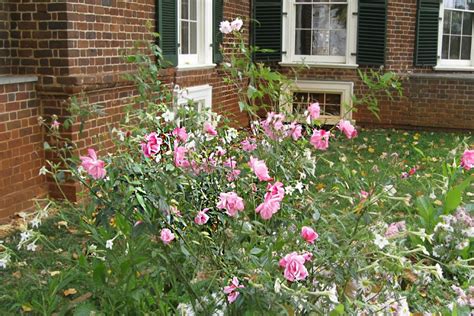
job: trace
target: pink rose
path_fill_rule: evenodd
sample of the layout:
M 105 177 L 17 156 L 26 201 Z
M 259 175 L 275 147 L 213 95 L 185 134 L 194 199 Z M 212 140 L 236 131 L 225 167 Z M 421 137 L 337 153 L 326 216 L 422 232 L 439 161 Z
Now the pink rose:
M 273 179 L 269 176 L 269 172 L 267 167 L 264 161 L 262 160 L 258 160 L 258 159 L 251 156 L 250 158 L 249 165 L 252 170 L 260 181 L 269 181 Z
M 188 138 L 188 135 L 186 131 L 185 127 L 180 128 L 178 127 L 172 131 L 172 135 L 176 137 L 179 141 L 186 142 Z
M 209 216 L 205 213 L 210 209 L 206 208 L 201 211 L 200 210 L 194 219 L 194 222 L 199 225 L 203 225 L 207 223 L 209 219 Z
M 60 123 L 56 120 L 55 119 L 52 123 L 51 127 L 54 129 L 59 129 Z
M 157 154 L 160 150 L 160 147 L 164 141 L 154 132 L 151 133 L 145 136 L 146 142 L 141 142 L 142 152 L 144 153 L 145 157 L 149 158 L 152 156 Z
M 275 199 L 280 202 L 282 201 L 285 195 L 284 184 L 278 181 L 273 184 L 268 184 L 267 187 L 267 192 L 265 195 L 265 199 Z
M 224 34 L 228 34 L 232 32 L 232 27 L 230 22 L 228 21 L 222 21 L 220 22 L 220 26 L 219 28 L 220 32 Z
M 184 147 L 180 146 L 176 147 L 175 146 L 174 155 L 174 162 L 176 167 L 179 167 L 186 168 L 190 167 L 190 162 L 186 159 L 186 155 L 188 150 Z
M 224 293 L 228 295 L 228 301 L 229 303 L 233 303 L 238 297 L 240 294 L 238 291 L 239 288 L 245 288 L 245 286 L 239 284 L 239 279 L 238 281 L 237 277 L 233 277 L 233 278 L 229 286 L 225 286 L 223 290 Z
M 273 112 L 268 112 L 266 120 L 262 121 L 261 125 L 264 130 L 265 134 L 271 139 L 276 140 L 280 137 L 277 136 L 280 135 L 280 131 L 284 128 L 284 122 L 285 116 L 282 114 L 277 114 Z
M 389 238 L 393 237 L 397 235 L 401 232 L 406 230 L 406 225 L 405 221 L 398 221 L 400 222 L 395 222 L 390 224 L 385 233 L 385 237 Z
M 304 240 L 311 244 L 314 244 L 314 242 L 319 236 L 312 228 L 307 226 L 303 226 L 301 231 L 301 235 Z
M 240 197 L 234 192 L 230 192 L 228 193 L 220 193 L 220 200 L 217 205 L 218 210 L 219 209 L 225 209 L 227 214 L 232 217 L 236 216 L 239 211 L 243 211 L 244 210 L 244 206 L 243 199 Z
M 315 129 L 314 131 L 313 129 L 313 134 L 310 139 L 310 143 L 317 149 L 322 150 L 326 150 L 329 146 L 329 142 L 330 132 L 323 130 L 319 130 Z
M 357 137 L 358 133 L 354 126 L 352 125 L 350 121 L 341 119 L 337 126 L 337 128 L 345 134 L 348 139 L 351 139 Z
M 216 130 L 212 124 L 208 122 L 205 122 L 203 128 L 204 132 L 210 136 L 214 137 L 215 136 L 217 135 L 217 131 Z
M 472 168 L 474 168 L 474 150 L 465 150 L 461 159 L 461 167 L 465 169 L 465 170 L 469 170 Z
M 227 175 L 227 179 L 229 182 L 233 182 L 233 181 L 237 180 L 237 179 L 239 176 L 241 172 L 241 170 L 236 169 L 232 169 L 232 171 Z
M 317 102 L 310 104 L 308 108 L 309 116 L 310 119 L 313 120 L 318 119 L 320 116 L 320 106 L 318 102 Z
M 291 136 L 293 140 L 296 141 L 302 136 L 302 127 L 301 125 L 296 123 L 297 122 L 292 122 L 288 127 L 288 135 L 290 138 Z
M 241 29 L 243 25 L 243 21 L 239 18 L 236 18 L 235 20 L 231 22 L 231 29 L 234 31 L 240 31 L 240 29 Z
M 277 213 L 280 208 L 280 203 L 278 200 L 274 199 L 267 199 L 269 200 L 264 200 L 264 202 L 259 205 L 256 209 L 256 213 L 259 213 L 263 220 L 268 220 L 272 218 L 273 214 Z
M 104 161 L 97 159 L 97 156 L 95 150 L 91 148 L 88 149 L 88 155 L 90 156 L 81 156 L 80 159 L 82 161 L 81 165 L 92 178 L 97 179 L 95 180 L 105 178 L 106 174 L 105 165 Z
M 257 147 L 256 142 L 254 138 L 248 138 L 241 142 L 242 148 L 243 150 L 247 152 L 251 152 L 255 150 Z
M 298 255 L 296 251 L 292 253 L 288 254 L 280 260 L 279 265 L 284 268 L 285 268 L 284 272 L 284 276 L 288 281 L 292 282 L 296 281 L 303 280 L 308 276 L 308 272 L 304 264 L 307 258 L 303 255 Z
M 161 230 L 161 234 L 160 237 L 163 243 L 167 245 L 168 244 L 173 240 L 175 239 L 175 235 L 168 229 L 166 228 Z

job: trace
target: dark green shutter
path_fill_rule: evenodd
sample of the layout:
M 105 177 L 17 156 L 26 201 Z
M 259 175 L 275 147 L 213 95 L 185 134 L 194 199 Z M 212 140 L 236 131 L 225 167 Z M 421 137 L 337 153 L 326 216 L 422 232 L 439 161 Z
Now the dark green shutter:
M 224 8 L 224 0 L 213 0 L 213 62 L 217 64 L 223 61 L 223 57 L 221 53 L 220 48 L 223 38 L 223 34 L 219 30 L 220 22 L 224 20 L 223 12 Z
M 282 47 L 281 43 L 282 39 L 282 0 L 254 0 L 252 10 L 253 8 L 252 39 L 252 45 L 261 49 L 271 49 L 273 52 L 259 53 L 254 53 L 254 61 L 273 61 L 271 62 L 281 61 Z
M 177 0 L 157 0 L 156 10 L 157 8 L 156 21 L 156 28 L 159 35 L 159 40 L 158 42 L 163 54 L 163 58 L 168 65 L 172 66 L 176 66 L 178 62 L 177 26 Z
M 359 0 L 358 19 L 357 59 L 357 63 L 360 65 L 380 66 L 385 63 L 386 37 L 386 28 L 387 6 L 386 0 Z
M 418 5 L 416 35 L 415 56 L 414 62 L 416 66 L 434 66 L 437 64 L 438 42 L 439 18 L 440 0 L 418 0 Z

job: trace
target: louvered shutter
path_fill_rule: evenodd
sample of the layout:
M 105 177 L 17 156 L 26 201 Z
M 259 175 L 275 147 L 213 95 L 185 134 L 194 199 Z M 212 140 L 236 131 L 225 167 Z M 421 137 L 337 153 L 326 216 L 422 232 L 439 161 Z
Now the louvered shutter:
M 176 66 L 178 62 L 177 26 L 177 0 L 157 0 L 156 10 L 157 8 L 156 19 L 156 29 L 160 36 L 158 42 L 163 54 L 163 58 L 169 66 Z
M 252 9 L 253 13 L 252 34 L 252 45 L 260 48 L 261 49 L 271 49 L 273 52 L 257 53 L 253 56 L 255 61 L 261 61 L 265 62 L 270 61 L 274 62 L 277 61 L 281 61 L 282 47 L 281 43 L 282 41 L 282 0 L 254 0 Z
M 386 28 L 387 6 L 386 0 L 359 0 L 358 19 L 357 59 L 357 63 L 360 65 L 380 66 L 385 63 L 386 35 Z
M 438 42 L 439 18 L 440 0 L 418 0 L 417 25 L 416 30 L 415 63 L 416 66 L 434 66 L 437 64 Z
M 223 57 L 220 50 L 220 46 L 222 42 L 223 38 L 222 34 L 219 30 L 220 23 L 225 18 L 223 17 L 224 1 L 222 0 L 213 0 L 213 62 L 217 64 L 222 62 Z

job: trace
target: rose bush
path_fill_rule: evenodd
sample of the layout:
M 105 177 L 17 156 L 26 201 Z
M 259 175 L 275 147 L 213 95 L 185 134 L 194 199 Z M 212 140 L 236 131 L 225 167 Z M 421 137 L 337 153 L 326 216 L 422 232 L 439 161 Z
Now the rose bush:
M 173 112 L 170 104 L 176 96 L 158 81 L 151 88 L 146 77 L 137 78 L 141 95 L 137 100 L 143 107 L 130 107 L 123 124 L 114 130 L 115 152 L 106 154 L 90 147 L 88 156 L 74 157 L 69 153 L 73 149 L 68 142 L 58 141 L 51 149 L 56 149 L 62 165 L 52 163 L 43 171 L 56 179 L 65 172 L 81 184 L 85 193 L 85 203 L 67 205 L 83 215 L 81 227 L 87 237 L 87 250 L 78 255 L 78 269 L 94 282 L 88 285 L 94 297 L 92 309 L 107 313 L 212 314 L 360 314 L 426 312 L 468 311 L 473 306 L 472 273 L 473 205 L 461 207 L 463 194 L 472 180 L 472 151 L 466 150 L 462 159 L 453 156 L 454 163 L 444 163 L 444 173 L 425 185 L 418 197 L 398 194 L 410 186 L 410 177 L 417 177 L 417 169 L 402 180 L 401 174 L 386 174 L 372 162 L 365 175 L 355 173 L 352 165 L 360 162 L 347 160 L 340 149 L 359 135 L 350 121 L 342 120 L 334 129 L 326 130 L 318 120 L 320 113 L 319 104 L 309 104 L 306 114 L 298 116 L 281 112 L 269 112 L 263 120 L 256 119 L 254 108 L 260 99 L 257 95 L 276 81 L 288 83 L 287 79 L 262 65 L 252 63 L 248 57 L 252 50 L 241 43 L 241 20 L 221 23 L 221 31 L 234 39 L 232 49 L 242 56 L 232 55 L 227 60 L 228 82 L 240 84 L 244 77 L 251 81 L 240 101 L 253 119 L 250 130 L 237 130 L 228 126 L 219 115 L 211 112 L 195 112 L 191 103 Z M 31 250 L 45 238 L 30 227 L 22 236 L 19 248 L 25 245 Z M 0 252 L 0 268 L 10 262 L 13 250 Z M 142 63 L 140 74 L 155 74 L 155 63 Z M 381 158 L 392 164 L 402 164 L 395 153 Z M 271 77 L 265 89 L 256 89 L 264 76 Z M 435 194 L 442 203 L 435 203 L 425 195 Z M 53 125 L 52 136 L 58 136 L 57 127 Z M 253 68 L 251 77 L 241 75 Z M 144 56 L 130 60 L 147 61 Z

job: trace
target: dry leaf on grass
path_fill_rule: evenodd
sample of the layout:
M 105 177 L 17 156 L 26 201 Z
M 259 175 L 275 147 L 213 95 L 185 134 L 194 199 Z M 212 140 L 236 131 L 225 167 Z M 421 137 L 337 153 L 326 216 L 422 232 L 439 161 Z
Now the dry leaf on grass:
M 68 289 L 63 292 L 64 296 L 66 296 L 73 295 L 77 293 L 77 290 L 73 288 L 70 288 Z

